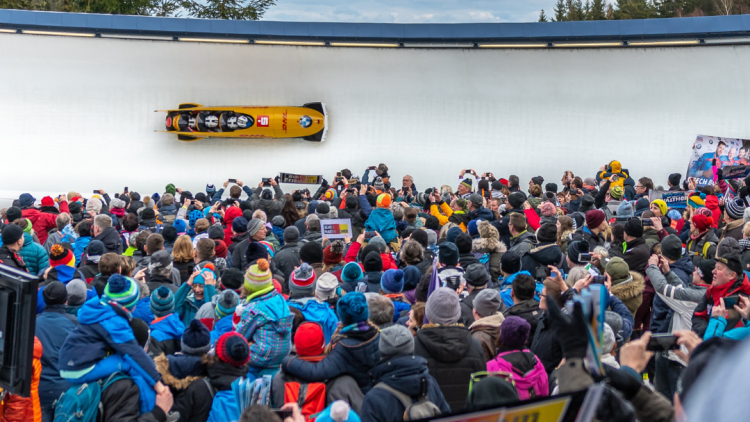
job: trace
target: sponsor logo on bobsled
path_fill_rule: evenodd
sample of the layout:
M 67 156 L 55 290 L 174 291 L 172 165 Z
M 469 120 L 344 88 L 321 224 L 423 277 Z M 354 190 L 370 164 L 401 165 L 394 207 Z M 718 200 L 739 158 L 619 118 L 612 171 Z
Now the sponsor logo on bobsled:
M 259 115 L 258 117 L 257 115 L 257 126 L 260 127 L 269 127 L 270 121 L 270 120 L 269 116 L 265 115 L 263 116 Z
M 171 117 L 167 117 L 166 121 L 166 125 L 167 127 L 171 127 L 172 125 L 172 119 Z
M 282 128 L 285 133 L 287 132 L 287 111 L 289 110 L 285 110 L 285 111 L 282 115 Z
M 310 116 L 304 115 L 300 117 L 299 122 L 300 126 L 303 128 L 308 128 L 312 125 L 313 121 Z
M 241 129 L 244 129 L 252 127 L 255 122 L 252 116 L 248 115 L 242 115 L 238 117 L 237 118 L 236 122 L 237 126 Z

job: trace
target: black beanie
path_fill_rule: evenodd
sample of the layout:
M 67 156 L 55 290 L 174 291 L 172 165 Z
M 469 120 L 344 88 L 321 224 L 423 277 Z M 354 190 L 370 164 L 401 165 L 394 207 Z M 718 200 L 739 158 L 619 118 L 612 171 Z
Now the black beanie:
M 177 230 L 174 226 L 170 225 L 168 225 L 163 228 L 162 233 L 163 238 L 167 242 L 175 242 L 178 236 L 178 234 Z
M 346 208 L 348 208 L 352 209 L 356 208 L 358 204 L 358 200 L 356 197 L 352 196 L 347 196 L 345 204 Z
M 458 236 L 457 236 L 454 242 L 457 248 L 460 255 L 468 254 L 471 253 L 472 244 L 472 240 L 470 236 L 465 233 L 462 233 Z
M 644 230 L 640 219 L 634 218 L 627 221 L 624 226 L 624 232 L 629 236 L 637 238 L 642 237 Z
M 502 255 L 501 260 L 501 270 L 508 274 L 513 274 L 518 273 L 521 269 L 521 258 L 516 252 L 512 251 L 507 251 Z
M 552 192 L 556 193 L 558 192 L 558 188 L 557 184 L 553 183 L 549 183 L 545 185 L 545 191 L 548 192 Z
M 18 207 L 13 206 L 15 207 L 10 207 L 6 212 L 6 216 L 9 222 L 11 223 L 17 219 L 21 218 L 22 216 L 22 210 Z
M 668 178 L 669 182 L 672 186 L 679 186 L 680 180 L 682 177 L 682 175 L 678 173 L 672 173 L 674 174 L 670 174 Z
M 424 226 L 425 228 L 430 229 L 435 231 L 439 230 L 440 226 L 439 221 L 435 216 L 430 215 L 426 217 L 426 218 Z
M 241 271 L 237 269 L 232 267 L 225 270 L 221 277 L 221 285 L 226 289 L 238 291 L 241 287 L 244 281 L 244 275 Z
M 548 223 L 544 223 L 538 230 L 536 234 L 537 240 L 540 242 L 548 243 L 551 242 L 556 242 L 557 238 L 557 229 L 556 224 Z
M 519 192 L 512 192 L 508 197 L 508 203 L 511 205 L 512 209 L 518 209 L 522 207 L 524 202 L 525 202 L 526 198 L 523 193 Z
M 363 263 L 365 273 L 366 272 L 371 272 L 382 271 L 383 266 L 382 259 L 379 253 L 375 251 L 370 251 L 366 256 Z
M 145 208 L 141 213 L 141 218 L 142 220 L 151 219 L 155 218 L 155 212 L 153 209 L 149 208 Z
M 309 264 L 322 263 L 324 255 L 322 246 L 316 242 L 307 242 L 300 248 L 299 255 L 301 261 Z
M 5 245 L 9 245 L 19 241 L 23 236 L 24 233 L 22 228 L 19 226 L 14 224 L 10 224 L 3 227 L 0 237 Z
M 579 254 L 589 253 L 590 247 L 588 241 L 584 240 L 578 240 L 576 241 L 571 241 L 568 246 L 567 255 L 571 262 L 575 264 L 580 264 L 579 258 Z
M 42 295 L 47 306 L 57 305 L 61 305 L 66 303 L 67 299 L 67 291 L 66 286 L 62 283 L 58 281 L 51 281 L 42 291 Z
M 428 245 L 428 237 L 427 233 L 423 230 L 415 230 L 411 235 L 410 239 L 414 240 L 418 243 L 425 249 Z
M 491 183 L 492 190 L 498 191 L 501 191 L 503 186 L 501 182 L 498 180 L 495 181 Z

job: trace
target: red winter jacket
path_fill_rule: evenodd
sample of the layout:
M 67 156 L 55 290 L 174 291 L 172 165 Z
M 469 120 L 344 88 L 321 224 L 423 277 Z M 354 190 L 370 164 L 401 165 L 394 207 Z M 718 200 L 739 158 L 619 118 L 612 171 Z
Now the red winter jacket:
M 705 201 L 706 207 L 712 212 L 713 220 L 712 228 L 717 229 L 719 223 L 721 219 L 722 213 L 719 207 L 719 200 L 717 196 L 713 195 L 707 195 Z
M 226 209 L 224 217 L 224 224 L 226 227 L 224 230 L 225 236 L 224 240 L 228 248 L 232 243 L 233 243 L 231 239 L 234 234 L 232 231 L 232 223 L 235 218 L 242 216 L 242 210 L 235 206 L 233 206 Z
M 48 231 L 56 228 L 56 222 L 57 215 L 40 211 L 39 209 L 33 208 L 22 209 L 22 217 L 30 220 L 32 224 L 33 229 L 37 235 L 42 246 L 46 241 L 48 237 Z M 69 212 L 68 206 L 66 201 L 62 201 L 59 205 L 60 212 Z

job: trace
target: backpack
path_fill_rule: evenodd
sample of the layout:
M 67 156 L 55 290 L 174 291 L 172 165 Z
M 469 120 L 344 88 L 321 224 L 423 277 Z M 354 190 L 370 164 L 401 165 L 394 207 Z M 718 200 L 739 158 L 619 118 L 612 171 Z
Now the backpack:
M 54 422 L 95 422 L 99 415 L 103 413 L 103 406 L 101 403 L 101 393 L 114 382 L 129 377 L 117 371 L 107 379 L 92 383 L 86 383 L 79 385 L 73 385 L 55 401 Z
M 498 367 L 493 367 L 492 371 L 500 371 L 507 372 L 512 374 L 516 389 L 519 395 L 520 400 L 525 400 L 531 398 L 549 396 L 548 377 L 543 365 L 541 365 L 538 359 L 534 356 L 536 363 L 533 369 L 526 373 L 522 373 L 512 365 L 513 364 L 502 357 L 512 353 L 516 353 L 519 351 L 508 351 L 499 354 L 495 360 L 491 362 Z M 520 352 L 531 354 L 530 350 L 525 349 Z
M 427 393 L 427 379 L 423 377 L 421 381 L 422 385 L 419 399 L 415 402 L 410 396 L 395 389 L 382 382 L 377 384 L 372 388 L 378 388 L 387 391 L 398 399 L 405 408 L 403 419 L 405 421 L 410 421 L 440 416 L 441 412 L 437 405 L 429 401 Z
M 307 422 L 314 421 L 316 416 L 326 408 L 326 386 L 322 383 L 308 383 L 288 382 L 284 384 L 284 403 L 296 402 L 299 406 L 301 412 Z

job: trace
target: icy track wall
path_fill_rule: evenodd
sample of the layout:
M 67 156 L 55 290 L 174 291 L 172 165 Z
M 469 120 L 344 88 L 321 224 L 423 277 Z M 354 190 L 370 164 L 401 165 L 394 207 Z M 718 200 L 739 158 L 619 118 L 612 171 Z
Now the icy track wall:
M 517 173 L 525 186 L 529 178 L 540 174 L 548 181 L 557 183 L 566 168 L 585 178 L 611 159 L 619 159 L 634 177 L 649 176 L 662 185 L 670 172 L 685 173 L 692 144 L 697 134 L 744 138 L 750 137 L 749 93 L 745 70 L 750 68 L 750 46 L 679 47 L 638 49 L 392 49 L 243 45 L 0 34 L 0 101 L 2 160 L 0 170 L 5 190 L 68 192 L 71 188 L 87 194 L 93 189 L 120 190 L 125 186 L 145 194 L 160 192 L 169 181 L 196 192 L 210 182 L 218 184 L 229 178 L 239 178 L 252 186 L 279 171 L 304 174 L 323 174 L 330 180 L 335 171 L 345 167 L 362 176 L 366 166 L 386 162 L 396 187 L 405 173 L 411 174 L 420 189 L 443 184 L 456 185 L 459 170 L 469 167 L 501 177 Z M 174 135 L 163 133 L 165 114 L 153 110 L 175 108 L 183 101 L 212 105 L 299 105 L 317 100 L 327 104 L 330 128 L 327 141 L 320 144 L 297 140 L 206 139 L 190 143 L 178 141 Z

